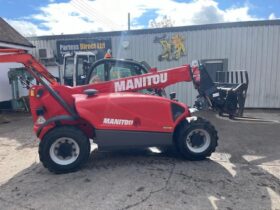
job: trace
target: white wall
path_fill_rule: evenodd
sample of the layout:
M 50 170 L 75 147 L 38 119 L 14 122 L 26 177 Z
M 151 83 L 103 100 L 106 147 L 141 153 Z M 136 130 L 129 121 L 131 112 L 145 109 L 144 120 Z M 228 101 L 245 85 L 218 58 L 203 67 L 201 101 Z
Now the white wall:
M 3 101 L 11 100 L 12 99 L 12 95 L 11 86 L 9 83 L 8 74 L 8 70 L 9 72 L 10 68 L 15 68 L 22 67 L 22 65 L 21 64 L 13 63 L 1 63 L 0 66 L 0 102 Z M 20 90 L 20 94 L 21 96 L 26 94 L 26 91 L 22 90 Z M 22 89 L 21 87 L 20 89 Z

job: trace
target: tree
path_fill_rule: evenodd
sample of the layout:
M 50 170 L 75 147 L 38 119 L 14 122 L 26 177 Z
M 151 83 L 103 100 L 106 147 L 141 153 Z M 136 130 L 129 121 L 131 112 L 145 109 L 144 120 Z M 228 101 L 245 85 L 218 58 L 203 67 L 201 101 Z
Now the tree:
M 170 27 L 174 26 L 175 22 L 176 21 L 173 21 L 169 16 L 168 18 L 165 14 L 161 20 L 157 20 L 155 19 L 150 21 L 149 26 L 151 28 L 159 28 Z

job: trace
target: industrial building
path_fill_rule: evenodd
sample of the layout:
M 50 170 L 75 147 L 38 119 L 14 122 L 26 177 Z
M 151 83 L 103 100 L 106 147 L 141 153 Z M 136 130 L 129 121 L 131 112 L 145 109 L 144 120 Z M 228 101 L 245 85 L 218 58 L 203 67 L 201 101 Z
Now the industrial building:
M 19 86 L 17 79 L 17 75 L 12 72 L 11 69 L 19 68 L 23 65 L 16 63 L 0 63 L 0 111 L 3 110 L 14 108 L 18 107 L 21 97 L 27 95 L 27 90 L 22 88 L 18 88 Z M 25 38 L 7 23 L 4 19 L 0 17 L 0 48 L 10 48 L 28 50 L 32 49 L 34 46 Z M 8 75 L 9 72 L 9 77 Z
M 45 64 L 50 71 L 54 72 L 57 67 L 57 61 L 61 61 L 62 51 L 88 50 L 96 52 L 99 58 L 103 57 L 107 49 L 111 48 L 113 57 L 134 59 L 140 61 L 147 61 L 152 67 L 156 67 L 161 70 L 189 63 L 198 59 L 203 61 L 206 65 L 211 75 L 215 75 L 215 71 L 243 70 L 247 70 L 249 74 L 249 87 L 247 95 L 246 107 L 259 108 L 280 108 L 280 81 L 280 73 L 279 69 L 280 63 L 280 20 L 266 20 L 264 21 L 257 21 L 225 23 L 177 27 L 110 32 L 90 33 L 86 34 L 62 35 L 35 37 L 28 38 L 31 43 L 36 47 L 31 52 Z M 177 98 L 187 104 L 192 105 L 197 94 L 191 83 L 180 83 L 168 88 L 168 92 L 173 91 L 177 92 Z

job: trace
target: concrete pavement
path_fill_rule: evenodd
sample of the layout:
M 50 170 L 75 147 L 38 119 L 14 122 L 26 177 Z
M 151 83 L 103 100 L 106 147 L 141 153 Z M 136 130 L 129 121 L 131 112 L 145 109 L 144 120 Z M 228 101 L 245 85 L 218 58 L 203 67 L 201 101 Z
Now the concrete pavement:
M 23 115 L 9 115 L 10 123 L 0 125 L 0 209 L 151 209 L 223 209 L 227 210 L 236 209 L 244 209 L 264 210 L 269 209 L 280 210 L 280 139 L 279 135 L 280 124 L 266 123 L 235 122 L 218 118 L 213 114 L 201 113 L 215 125 L 219 134 L 219 145 L 216 151 L 209 160 L 193 162 L 183 160 L 172 151 L 156 153 L 146 150 L 132 150 L 108 152 L 94 151 L 91 155 L 89 162 L 79 171 L 71 174 L 57 175 L 48 172 L 38 160 L 37 145 L 32 129 L 31 117 Z M 248 111 L 248 114 L 280 120 L 280 112 L 276 111 Z

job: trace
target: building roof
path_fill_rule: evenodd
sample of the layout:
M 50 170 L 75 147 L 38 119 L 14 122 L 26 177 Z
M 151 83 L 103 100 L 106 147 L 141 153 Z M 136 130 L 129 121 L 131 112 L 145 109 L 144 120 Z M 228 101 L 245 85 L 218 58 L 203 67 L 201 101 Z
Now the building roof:
M 246 27 L 251 27 L 271 25 L 280 25 L 280 21 L 279 19 L 277 20 L 269 20 L 249 21 L 235 22 L 219 23 L 199 25 L 184 26 L 174 27 L 159 28 L 141 29 L 125 31 L 100 32 L 90 33 L 76 34 L 56 35 L 52 35 L 32 37 L 28 37 L 28 40 L 32 41 L 36 40 L 40 40 L 71 39 L 83 38 L 86 39 L 94 37 L 97 38 L 109 37 L 113 36 L 128 35 L 149 34 L 158 33 L 175 32 L 188 31 L 201 30 L 214 29 L 223 28 Z
M 27 47 L 34 47 L 31 43 L 18 32 L 12 27 L 2 18 L 0 16 L 0 44 L 2 41 L 2 43 L 15 45 Z

